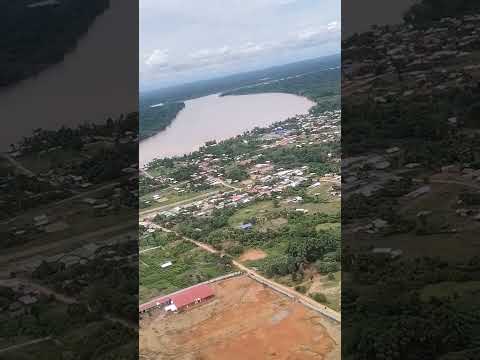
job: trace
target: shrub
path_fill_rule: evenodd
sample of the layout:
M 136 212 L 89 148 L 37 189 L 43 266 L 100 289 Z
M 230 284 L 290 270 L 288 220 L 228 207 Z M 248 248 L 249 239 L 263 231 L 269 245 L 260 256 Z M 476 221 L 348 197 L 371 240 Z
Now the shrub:
M 299 285 L 295 287 L 295 290 L 303 294 L 305 294 L 307 290 L 305 286 Z
M 327 301 L 327 300 L 326 296 L 322 293 L 313 293 L 311 296 L 314 300 L 320 303 L 326 303 Z

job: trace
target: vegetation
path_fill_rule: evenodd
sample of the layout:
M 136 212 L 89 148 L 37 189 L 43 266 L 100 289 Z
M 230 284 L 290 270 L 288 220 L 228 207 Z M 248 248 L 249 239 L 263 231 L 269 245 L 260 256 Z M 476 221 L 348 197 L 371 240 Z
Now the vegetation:
M 404 18 L 406 22 L 418 25 L 427 24 L 433 21 L 441 20 L 441 18 L 461 15 L 478 13 L 480 9 L 480 5 L 478 1 L 472 0 L 453 1 L 445 0 L 423 0 L 414 5 L 405 13 Z
M 185 103 L 181 102 L 176 102 L 172 103 L 167 103 L 161 106 L 152 107 L 146 104 L 141 104 L 140 119 L 139 133 L 140 141 L 148 137 L 152 136 L 168 127 L 172 122 L 180 111 L 185 108 Z
M 342 294 L 343 322 L 342 334 L 345 345 L 345 356 L 355 354 L 354 359 L 388 358 L 393 359 L 443 358 L 447 359 L 454 358 L 455 354 L 460 351 L 469 352 L 477 348 L 479 339 L 477 333 L 480 308 L 475 298 L 478 287 L 470 287 L 473 281 L 479 281 L 479 259 L 475 258 L 465 264 L 449 264 L 439 259 L 429 258 L 391 262 L 387 257 L 375 256 L 356 251 L 352 252 L 346 249 L 343 261 L 344 269 L 352 279 L 348 281 L 359 285 L 354 287 L 346 283 Z M 443 291 L 436 291 L 439 285 L 451 280 L 456 284 L 455 288 L 464 290 L 453 291 L 451 286 L 443 286 Z
M 282 80 L 278 80 L 268 81 L 264 84 L 243 87 L 239 89 L 224 92 L 221 96 L 234 95 L 254 94 L 258 93 L 279 92 L 288 93 L 307 97 L 316 103 L 311 112 L 318 114 L 324 111 L 329 111 L 338 109 L 340 102 L 340 79 L 341 75 L 339 69 L 323 70 L 323 69 L 316 72 L 304 74 Z
M 232 267 L 229 260 L 207 252 L 197 248 L 191 243 L 183 240 L 177 239 L 175 235 L 161 232 L 155 232 L 155 233 L 142 236 L 141 241 L 142 246 L 146 249 L 159 246 L 159 248 L 141 253 L 140 258 L 140 281 L 139 286 L 140 302 L 146 301 L 157 295 L 164 295 L 228 273 L 232 271 Z M 172 265 L 166 268 L 160 266 L 168 261 L 172 261 Z

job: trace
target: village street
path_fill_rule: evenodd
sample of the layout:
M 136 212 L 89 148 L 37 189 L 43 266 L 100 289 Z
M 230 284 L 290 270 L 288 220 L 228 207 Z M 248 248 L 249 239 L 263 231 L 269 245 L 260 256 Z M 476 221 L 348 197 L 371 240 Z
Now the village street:
M 121 184 L 118 182 L 113 182 L 101 185 L 100 185 L 89 190 L 78 194 L 68 198 L 60 200 L 56 202 L 47 205 L 23 212 L 22 214 L 8 219 L 0 222 L 0 225 L 8 224 L 22 218 L 27 218 L 32 217 L 33 214 L 37 214 L 43 211 L 51 211 L 63 205 L 71 203 L 76 200 L 91 196 L 96 193 L 111 189 L 116 187 Z
M 140 212 L 140 220 L 146 219 L 148 218 L 152 218 L 160 212 L 177 206 L 187 204 L 194 201 L 203 199 L 208 197 L 214 195 L 218 194 L 220 192 L 219 190 L 215 190 L 204 194 L 200 194 L 200 195 L 173 203 L 164 205 L 143 211 Z

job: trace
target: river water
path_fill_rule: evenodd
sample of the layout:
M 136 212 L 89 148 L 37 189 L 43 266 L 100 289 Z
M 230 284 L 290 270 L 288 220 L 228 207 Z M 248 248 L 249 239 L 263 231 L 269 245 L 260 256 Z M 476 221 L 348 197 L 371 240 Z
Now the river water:
M 154 159 L 186 154 L 196 150 L 207 141 L 214 140 L 223 140 L 240 134 L 255 127 L 264 127 L 299 114 L 306 114 L 314 103 L 306 98 L 289 94 L 279 93 L 266 93 L 260 94 L 221 97 L 217 95 L 212 95 L 186 101 L 186 105 L 167 129 L 140 142 L 140 165 L 143 166 Z
M 3 128 L 0 134 L 0 151 L 8 150 L 9 144 L 17 142 L 24 136 L 30 136 L 35 128 L 56 129 L 62 126 L 74 127 L 85 122 L 102 123 L 108 117 L 116 117 L 123 112 L 137 111 L 138 67 L 138 33 L 131 33 L 131 28 L 124 23 L 131 23 L 132 16 L 138 13 L 138 2 L 127 0 L 111 0 L 110 8 L 96 19 L 85 36 L 80 39 L 75 50 L 65 56 L 64 61 L 47 69 L 34 78 L 30 78 L 0 92 L 0 120 Z

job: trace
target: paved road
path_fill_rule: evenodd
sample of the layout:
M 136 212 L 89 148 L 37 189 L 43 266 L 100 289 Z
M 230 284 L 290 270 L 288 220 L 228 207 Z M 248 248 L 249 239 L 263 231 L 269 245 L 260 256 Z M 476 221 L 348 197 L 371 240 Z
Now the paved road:
M 147 177 L 148 178 L 153 179 L 155 178 L 151 175 L 145 170 L 141 168 L 140 169 L 140 173 Z
M 57 207 L 65 204 L 70 203 L 78 199 L 90 196 L 98 192 L 112 188 L 118 186 L 119 184 L 118 182 L 110 183 L 96 187 L 92 189 L 73 196 L 65 199 L 60 200 L 56 202 L 48 204 L 42 207 L 33 209 L 29 209 L 25 212 L 20 215 L 1 221 L 0 224 L 7 224 L 12 222 L 20 218 L 24 218 L 35 215 L 33 214 L 38 214 L 43 212 L 47 212 Z
M 52 337 L 50 336 L 46 336 L 48 337 L 44 337 L 28 341 L 20 344 L 14 345 L 4 348 L 0 349 L 0 354 L 6 352 L 14 350 L 16 350 L 35 344 L 47 341 L 52 340 Z
M 438 184 L 452 184 L 467 187 L 478 190 L 480 190 L 480 186 L 469 182 L 458 181 L 454 180 L 449 180 L 433 179 L 429 179 L 429 183 Z M 421 179 L 414 178 L 413 181 L 419 183 L 423 183 L 425 182 Z M 428 185 L 428 182 L 427 184 L 424 185 Z
M 8 161 L 23 174 L 30 177 L 34 177 L 35 175 L 33 172 L 26 168 L 20 163 L 8 154 L 4 153 L 0 155 L 5 158 Z
M 211 179 L 219 183 L 224 186 L 232 189 L 236 191 L 242 191 L 245 190 L 240 187 L 237 187 L 222 180 L 218 178 L 213 178 Z
M 164 205 L 154 208 L 142 211 L 140 211 L 140 220 L 151 218 L 152 218 L 158 213 L 165 210 L 176 207 L 177 206 L 189 203 L 205 198 L 209 197 L 209 196 L 218 194 L 221 190 L 216 190 L 207 193 L 198 195 L 194 197 L 176 202 Z
M 153 247 L 145 249 L 139 251 L 139 253 L 143 253 L 147 252 L 160 248 L 164 247 L 162 246 L 157 246 Z
M 479 186 L 475 184 L 459 181 L 451 180 L 440 180 L 432 179 L 428 182 L 432 183 L 447 184 L 453 184 L 468 187 L 473 189 L 480 190 L 480 186 Z
M 3 254 L 0 257 L 0 268 L 6 268 L 10 271 L 19 268 L 23 265 L 29 263 L 33 257 L 44 255 L 48 257 L 64 251 L 64 249 L 83 244 L 104 239 L 107 241 L 112 239 L 112 236 L 105 236 L 120 233 L 121 233 L 120 237 L 124 238 L 127 234 L 123 231 L 131 229 L 132 231 L 136 231 L 138 225 L 136 221 L 134 222 L 124 223 L 89 233 L 79 235 L 42 245 L 32 245 L 24 247 L 21 250 L 15 249 L 8 251 L 2 250 Z
M 270 285 L 271 287 L 279 289 L 290 295 L 297 300 L 301 300 L 310 305 L 329 318 L 333 319 L 339 323 L 341 322 L 341 314 L 325 306 L 319 304 L 315 301 L 307 296 L 298 292 L 291 288 L 277 283 L 263 276 L 257 272 L 249 268 L 237 261 L 233 260 L 232 262 L 235 266 L 249 275 L 262 281 Z M 152 224 L 152 227 L 159 229 L 166 232 L 172 232 L 186 240 L 207 251 L 215 254 L 219 254 L 218 251 L 209 245 L 192 239 L 181 235 L 171 230 L 165 228 L 156 224 Z

